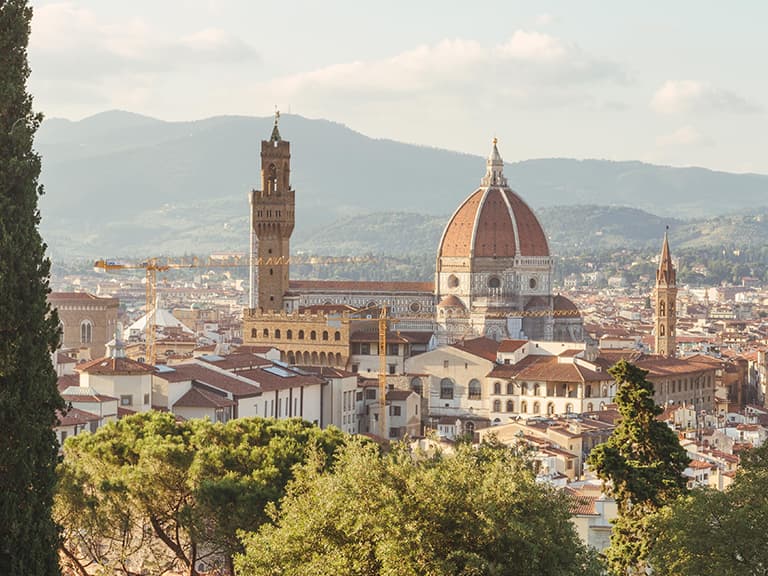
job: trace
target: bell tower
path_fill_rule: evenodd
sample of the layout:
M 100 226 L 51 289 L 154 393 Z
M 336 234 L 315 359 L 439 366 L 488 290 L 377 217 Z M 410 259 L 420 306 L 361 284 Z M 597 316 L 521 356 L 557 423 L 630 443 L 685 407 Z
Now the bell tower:
M 655 313 L 654 323 L 655 327 L 655 352 L 661 356 L 670 357 L 675 355 L 676 345 L 675 327 L 676 323 L 676 298 L 677 294 L 676 277 L 676 272 L 673 265 L 669 248 L 667 231 L 665 233 L 659 264 L 656 274 L 656 283 L 654 291 Z
M 251 285 L 250 308 L 258 307 L 264 311 L 282 311 L 284 296 L 289 290 L 289 276 L 290 238 L 294 228 L 295 216 L 295 194 L 290 185 L 290 143 L 281 138 L 278 126 L 280 113 L 276 111 L 274 125 L 269 141 L 261 141 L 261 190 L 251 190 L 250 197 L 251 219 Z

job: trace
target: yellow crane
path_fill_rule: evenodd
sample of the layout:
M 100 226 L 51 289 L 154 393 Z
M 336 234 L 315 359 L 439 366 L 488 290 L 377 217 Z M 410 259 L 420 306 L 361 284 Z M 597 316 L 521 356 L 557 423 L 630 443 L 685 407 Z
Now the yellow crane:
M 146 298 L 145 309 L 147 316 L 147 320 L 145 328 L 145 360 L 150 364 L 154 365 L 156 361 L 156 327 L 154 323 L 157 303 L 157 273 L 175 269 L 185 269 L 218 267 L 229 268 L 251 266 L 251 260 L 249 256 L 233 254 L 221 258 L 211 257 L 206 258 L 192 257 L 175 258 L 161 257 L 149 258 L 140 262 L 125 262 L 117 260 L 103 259 L 95 261 L 93 266 L 96 271 L 113 272 L 128 270 L 144 270 L 146 278 Z M 325 265 L 334 263 L 363 262 L 369 261 L 371 257 L 322 257 L 307 256 L 289 258 L 281 257 L 259 258 L 252 263 L 258 266 L 276 266 L 294 264 L 320 264 Z

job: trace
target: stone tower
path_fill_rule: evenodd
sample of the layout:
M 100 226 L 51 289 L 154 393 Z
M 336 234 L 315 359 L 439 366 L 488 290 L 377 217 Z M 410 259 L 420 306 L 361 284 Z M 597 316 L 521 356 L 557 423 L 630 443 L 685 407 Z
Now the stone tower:
M 655 352 L 666 357 L 675 356 L 676 344 L 675 328 L 676 324 L 676 298 L 677 294 L 676 277 L 676 272 L 672 262 L 668 241 L 667 233 L 665 233 L 659 264 L 656 274 L 656 282 L 654 291 L 655 313 Z
M 294 228 L 295 216 L 295 194 L 290 185 L 290 142 L 281 139 L 278 127 L 279 112 L 276 112 L 273 130 L 269 140 L 261 142 L 261 190 L 251 190 L 250 196 L 251 218 L 251 289 L 249 306 L 253 308 L 257 307 L 265 311 L 281 311 L 283 307 L 283 299 L 289 287 L 289 276 L 290 238 Z

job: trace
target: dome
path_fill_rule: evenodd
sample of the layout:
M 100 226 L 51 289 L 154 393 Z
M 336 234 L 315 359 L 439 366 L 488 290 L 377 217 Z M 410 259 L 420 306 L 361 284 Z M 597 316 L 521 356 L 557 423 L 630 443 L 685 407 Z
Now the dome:
M 549 257 L 549 252 L 547 240 L 541 225 L 530 207 L 513 191 L 509 188 L 502 172 L 503 164 L 494 140 L 493 149 L 487 161 L 487 171 L 481 186 L 460 205 L 448 223 L 443 234 L 437 257 Z

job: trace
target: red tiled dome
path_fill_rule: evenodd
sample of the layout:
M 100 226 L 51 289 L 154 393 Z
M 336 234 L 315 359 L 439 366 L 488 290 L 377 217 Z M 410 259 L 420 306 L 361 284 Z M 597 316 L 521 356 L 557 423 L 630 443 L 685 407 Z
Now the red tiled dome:
M 453 215 L 444 231 L 437 257 L 480 257 L 549 256 L 548 244 L 542 227 L 531 209 L 515 192 L 505 187 L 481 187 L 468 197 Z

